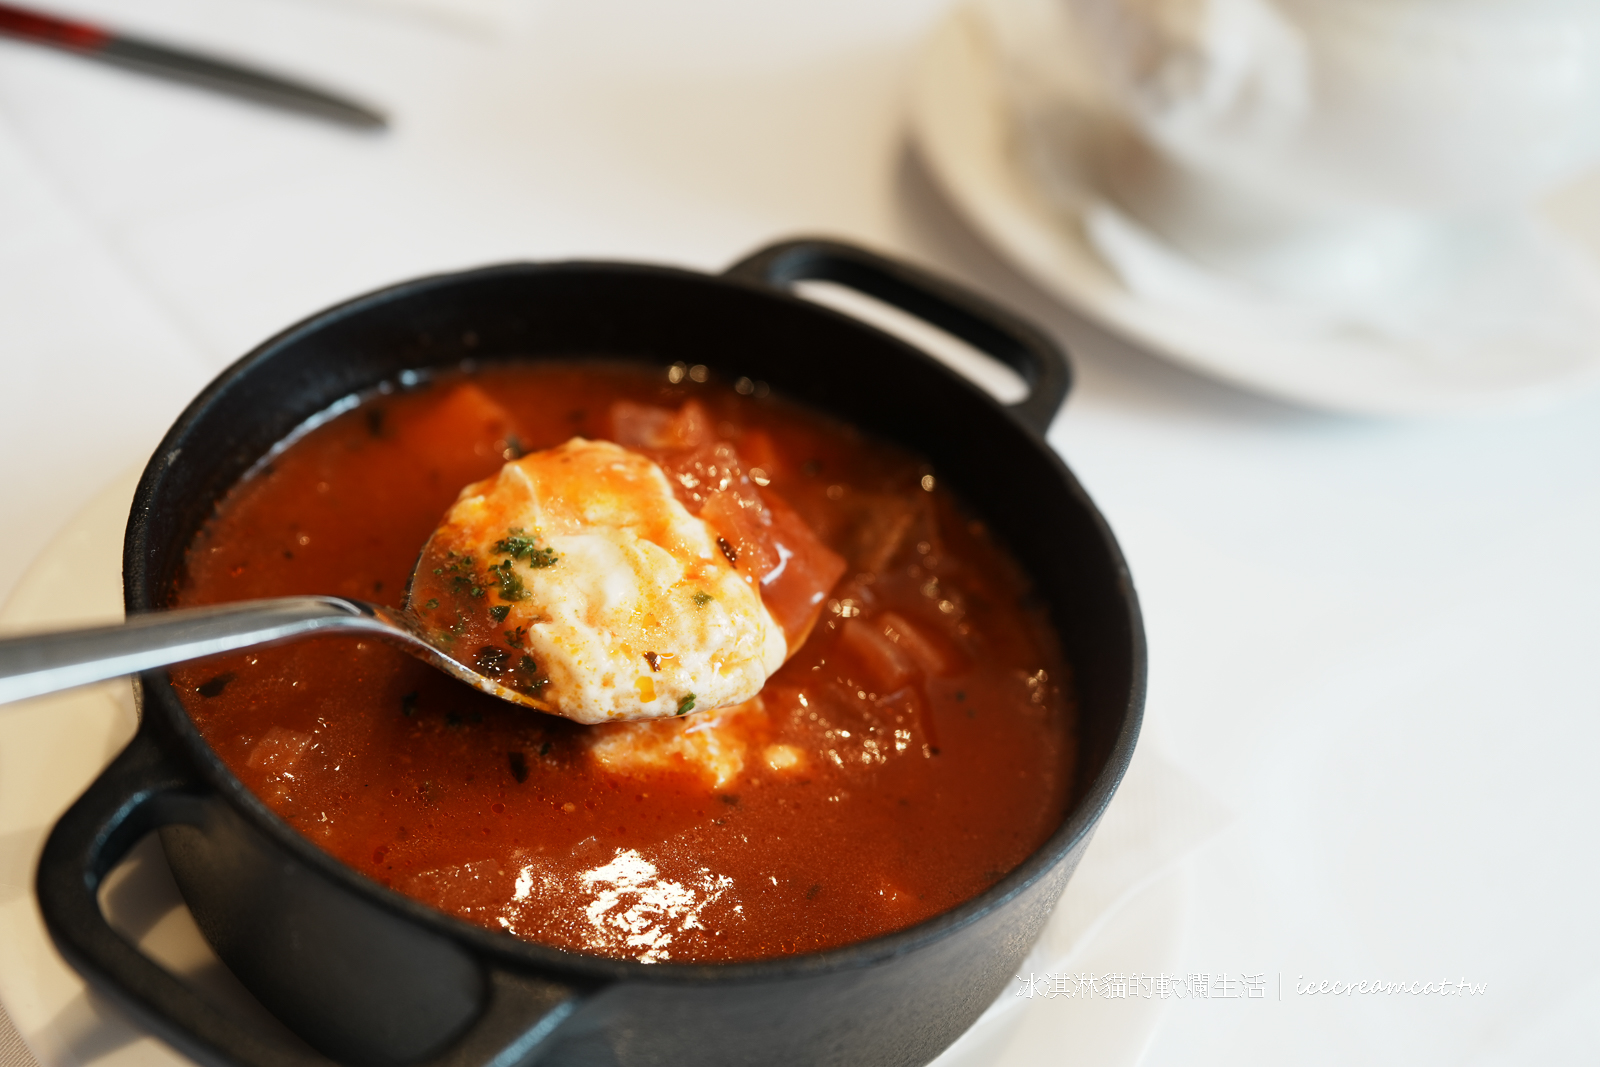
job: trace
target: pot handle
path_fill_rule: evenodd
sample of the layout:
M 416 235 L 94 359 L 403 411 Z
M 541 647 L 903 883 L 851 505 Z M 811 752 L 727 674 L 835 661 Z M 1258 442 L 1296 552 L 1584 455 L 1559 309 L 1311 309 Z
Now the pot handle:
M 142 730 L 57 823 L 45 845 L 35 882 L 45 926 L 66 961 L 156 1035 L 193 1060 L 215 1067 L 335 1067 L 333 1060 L 268 1039 L 235 1021 L 148 957 L 111 927 L 98 904 L 100 882 L 145 835 L 163 825 L 201 824 L 211 801 L 200 782 L 147 731 Z M 517 1067 L 576 1010 L 585 992 L 556 982 L 504 970 L 480 960 L 486 971 L 487 1007 L 446 1048 L 415 1067 Z
M 1028 398 L 1008 408 L 1019 421 L 1042 437 L 1071 389 L 1072 375 L 1066 352 L 1046 333 L 1029 322 L 972 291 L 913 266 L 846 243 L 828 240 L 801 238 L 773 244 L 732 265 L 724 275 L 783 290 L 802 280 L 831 281 L 875 297 L 950 333 L 1015 370 L 1029 387 Z

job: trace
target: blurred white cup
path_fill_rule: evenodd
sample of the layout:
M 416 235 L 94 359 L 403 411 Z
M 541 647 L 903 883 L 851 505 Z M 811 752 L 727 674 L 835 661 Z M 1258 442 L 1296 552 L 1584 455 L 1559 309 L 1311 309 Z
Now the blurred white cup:
M 996 44 L 1031 157 L 1052 177 L 1085 183 L 1166 242 L 1200 263 L 1279 291 L 1357 302 L 1445 264 L 1473 245 L 1476 229 L 1600 162 L 1600 0 L 977 0 Z

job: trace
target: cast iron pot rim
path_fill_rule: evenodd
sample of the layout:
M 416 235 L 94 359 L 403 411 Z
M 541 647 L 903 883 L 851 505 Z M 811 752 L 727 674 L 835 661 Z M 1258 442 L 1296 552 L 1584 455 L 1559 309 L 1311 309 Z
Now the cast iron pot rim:
M 903 929 L 818 951 L 749 961 L 648 963 L 573 952 L 471 924 L 377 883 L 318 847 L 274 812 L 231 771 L 201 735 L 176 695 L 167 671 L 145 672 L 136 683 L 142 721 L 153 701 L 205 781 L 272 842 L 320 874 L 359 897 L 466 947 L 477 957 L 514 969 L 589 980 L 697 984 L 790 979 L 866 967 L 919 949 L 1005 906 L 1087 840 L 1127 769 L 1141 725 L 1146 686 L 1147 650 L 1139 606 L 1128 568 L 1110 528 L 1060 456 L 1033 430 L 1007 413 L 1007 419 L 1043 453 L 1099 533 L 1129 614 L 1131 683 L 1122 724 L 1094 781 L 1050 836 L 1024 860 L 987 889 L 945 911 Z M 220 372 L 176 419 L 145 468 L 137 488 L 124 541 L 124 599 L 129 612 L 159 609 L 143 568 L 149 501 L 167 470 L 181 461 L 182 448 L 175 443 L 204 415 L 211 402 L 241 374 L 272 359 L 280 349 L 355 314 L 400 301 L 439 286 L 495 276 L 593 271 L 675 279 L 703 285 L 732 286 L 824 316 L 916 355 L 931 371 L 949 376 L 970 394 L 972 401 L 1005 411 L 1007 407 L 962 375 L 908 343 L 853 316 L 759 282 L 671 266 L 592 260 L 516 261 L 418 277 L 385 286 L 318 311 L 270 337 Z

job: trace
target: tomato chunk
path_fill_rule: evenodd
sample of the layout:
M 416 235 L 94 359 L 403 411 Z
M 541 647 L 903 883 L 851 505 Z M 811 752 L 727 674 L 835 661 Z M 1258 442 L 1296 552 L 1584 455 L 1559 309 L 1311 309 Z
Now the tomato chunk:
M 769 513 L 760 497 L 738 494 L 728 490 L 718 490 L 707 499 L 700 513 L 701 518 L 716 530 L 721 537 L 724 551 L 741 575 L 753 586 L 757 585 L 781 563 L 771 530 Z
M 802 518 L 777 495 L 768 489 L 764 496 L 771 518 L 770 530 L 774 549 L 779 558 L 778 566 L 762 578 L 762 597 L 767 609 L 785 629 L 792 650 L 802 643 L 820 616 L 828 594 L 846 570 L 846 560 L 822 542 Z
M 654 449 L 691 449 L 710 442 L 712 438 L 711 420 L 700 402 L 689 400 L 675 412 L 670 409 L 618 400 L 611 407 L 613 440 L 627 447 Z

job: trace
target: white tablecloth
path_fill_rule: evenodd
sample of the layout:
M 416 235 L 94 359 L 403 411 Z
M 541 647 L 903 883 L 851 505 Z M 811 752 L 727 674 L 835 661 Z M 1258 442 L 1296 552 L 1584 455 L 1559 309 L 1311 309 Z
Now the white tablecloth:
M 281 326 L 345 296 L 412 275 L 507 259 L 621 257 L 717 268 L 767 240 L 803 231 L 843 235 L 944 269 L 1034 315 L 1073 347 L 1080 381 L 1051 435 L 1121 536 L 1144 600 L 1153 654 L 1147 737 L 1235 816 L 1229 829 L 1193 861 L 1186 972 L 1269 975 L 1273 997 L 1174 1000 L 1146 1057 L 1147 1064 L 1299 1063 L 1594 1063 L 1600 912 L 1592 906 L 1600 725 L 1600 399 L 1526 416 L 1427 424 L 1344 421 L 1288 409 L 1187 375 L 1106 337 L 1048 302 L 975 241 L 934 191 L 904 144 L 901 97 L 909 64 L 943 0 L 592 2 L 400 0 L 81 0 L 76 9 L 146 33 L 244 55 L 342 87 L 393 109 L 393 131 L 365 137 L 0 40 L 0 523 L 0 593 L 73 511 L 148 449 L 207 377 Z M 1479 994 L 1299 994 L 1306 981 L 1458 982 L 1485 984 Z M 0 1025 L 0 1066 L 19 1062 L 7 1029 Z

